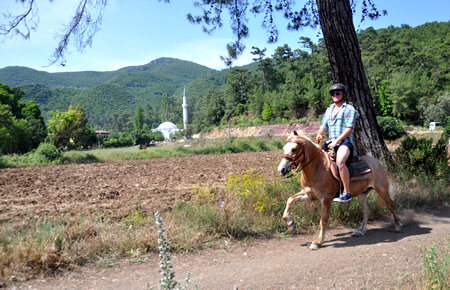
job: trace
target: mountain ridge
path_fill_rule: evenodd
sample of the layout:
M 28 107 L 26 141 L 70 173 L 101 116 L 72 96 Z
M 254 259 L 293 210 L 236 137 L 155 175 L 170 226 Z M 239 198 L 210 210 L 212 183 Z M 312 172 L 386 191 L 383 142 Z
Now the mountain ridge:
M 97 71 L 63 72 L 52 73 L 19 66 L 13 66 L 0 69 L 0 82 L 12 87 L 18 87 L 25 91 L 22 101 L 33 100 L 38 104 L 46 121 L 51 118 L 50 111 L 61 110 L 66 110 L 69 105 L 76 106 L 79 102 L 83 107 L 91 124 L 100 128 L 104 128 L 108 121 L 119 112 L 133 116 L 137 106 L 151 106 L 156 109 L 160 104 L 163 95 L 173 96 L 176 103 L 181 102 L 181 94 L 184 87 L 192 87 L 192 83 L 197 84 L 206 80 L 205 88 L 193 89 L 189 96 L 189 102 L 193 104 L 198 95 L 208 88 L 208 81 L 214 82 L 214 86 L 223 86 L 225 82 L 225 71 L 218 71 L 193 62 L 175 58 L 161 57 L 142 65 L 124 67 L 114 71 L 101 72 Z
M 146 64 L 135 66 L 128 66 L 111 71 L 94 71 L 90 70 L 86 71 L 66 72 L 47 72 L 23 66 L 10 66 L 0 69 L 0 82 L 12 87 L 33 84 L 42 84 L 51 87 L 68 87 L 83 88 L 102 83 L 107 82 L 125 73 L 134 72 L 163 72 L 167 73 L 167 68 L 175 66 L 194 66 L 203 73 L 212 72 L 218 72 L 218 71 L 190 61 L 167 57 L 162 57 L 151 61 Z

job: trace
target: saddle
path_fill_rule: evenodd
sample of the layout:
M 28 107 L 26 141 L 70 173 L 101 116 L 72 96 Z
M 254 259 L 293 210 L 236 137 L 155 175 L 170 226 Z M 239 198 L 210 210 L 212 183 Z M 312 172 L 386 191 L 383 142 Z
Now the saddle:
M 349 158 L 346 163 L 349 171 L 351 181 L 358 180 L 363 180 L 369 177 L 369 175 L 372 171 L 368 166 L 366 162 L 352 152 L 352 154 Z M 327 155 L 331 165 L 331 171 L 333 176 L 339 181 L 340 181 L 339 169 L 336 163 L 336 150 L 328 148 L 328 144 L 332 142 L 326 142 L 323 146 L 323 150 Z

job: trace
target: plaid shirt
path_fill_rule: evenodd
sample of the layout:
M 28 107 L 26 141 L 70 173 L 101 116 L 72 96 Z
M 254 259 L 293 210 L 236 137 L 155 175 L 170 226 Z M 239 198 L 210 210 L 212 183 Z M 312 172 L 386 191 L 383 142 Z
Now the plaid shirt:
M 338 138 L 341 135 L 345 128 L 355 128 L 356 121 L 359 116 L 355 108 L 351 105 L 345 102 L 344 102 L 338 111 L 333 120 L 331 118 L 332 111 L 335 105 L 334 103 L 328 108 L 323 117 L 322 122 L 320 127 L 327 133 L 328 131 L 329 139 L 334 140 Z M 353 131 L 347 139 L 354 145 Z

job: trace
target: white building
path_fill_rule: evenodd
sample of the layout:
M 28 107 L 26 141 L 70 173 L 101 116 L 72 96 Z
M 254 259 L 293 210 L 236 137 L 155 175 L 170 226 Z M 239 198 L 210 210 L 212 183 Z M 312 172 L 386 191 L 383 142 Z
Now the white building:
M 164 122 L 158 126 L 158 128 L 151 130 L 154 131 L 160 131 L 163 135 L 165 139 L 165 140 L 169 140 L 171 135 L 181 130 L 173 123 L 171 122 Z

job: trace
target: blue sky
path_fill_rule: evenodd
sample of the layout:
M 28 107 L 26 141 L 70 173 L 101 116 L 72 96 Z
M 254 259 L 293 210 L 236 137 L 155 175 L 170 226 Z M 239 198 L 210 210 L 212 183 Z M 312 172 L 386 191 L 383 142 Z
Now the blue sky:
M 222 28 L 211 35 L 204 34 L 200 25 L 190 24 L 186 19 L 186 13 L 199 14 L 199 9 L 195 8 L 190 0 L 173 0 L 168 4 L 154 0 L 111 0 L 104 15 L 101 29 L 95 36 L 92 47 L 88 47 L 82 54 L 72 46 L 69 50 L 66 66 L 54 65 L 48 66 L 51 55 L 58 42 L 56 35 L 70 19 L 79 0 L 57 0 L 51 3 L 47 0 L 37 0 L 39 12 L 39 25 L 36 31 L 33 31 L 29 40 L 24 40 L 18 37 L 0 37 L 0 68 L 11 66 L 25 66 L 43 71 L 54 72 L 77 71 L 109 71 L 132 65 L 142 65 L 160 57 L 172 57 L 195 62 L 216 69 L 226 68 L 219 56 L 226 56 L 226 44 L 232 40 L 232 33 L 227 22 Z M 378 8 L 387 10 L 389 14 L 374 21 L 368 20 L 360 26 L 358 15 L 355 16 L 355 27 L 362 29 L 372 26 L 376 28 L 384 28 L 390 25 L 399 26 L 403 24 L 415 26 L 434 21 L 450 21 L 450 0 L 413 0 L 409 1 L 391 0 L 374 0 Z M 277 24 L 280 32 L 278 42 L 269 46 L 267 42 L 267 34 L 260 26 L 261 20 L 250 15 L 250 37 L 243 42 L 248 49 L 233 65 L 243 65 L 251 62 L 254 56 L 250 54 L 251 47 L 267 48 L 267 56 L 271 55 L 276 48 L 287 43 L 292 49 L 299 48 L 298 42 L 299 36 L 305 36 L 316 40 L 319 30 L 304 29 L 300 31 L 287 31 L 284 19 L 279 14 Z M 2 10 L 13 12 L 22 7 L 16 1 L 8 0 L 7 4 L 2 0 Z M 0 17 L 0 23 L 4 23 L 4 18 Z M 297 0 L 301 4 L 305 1 Z

